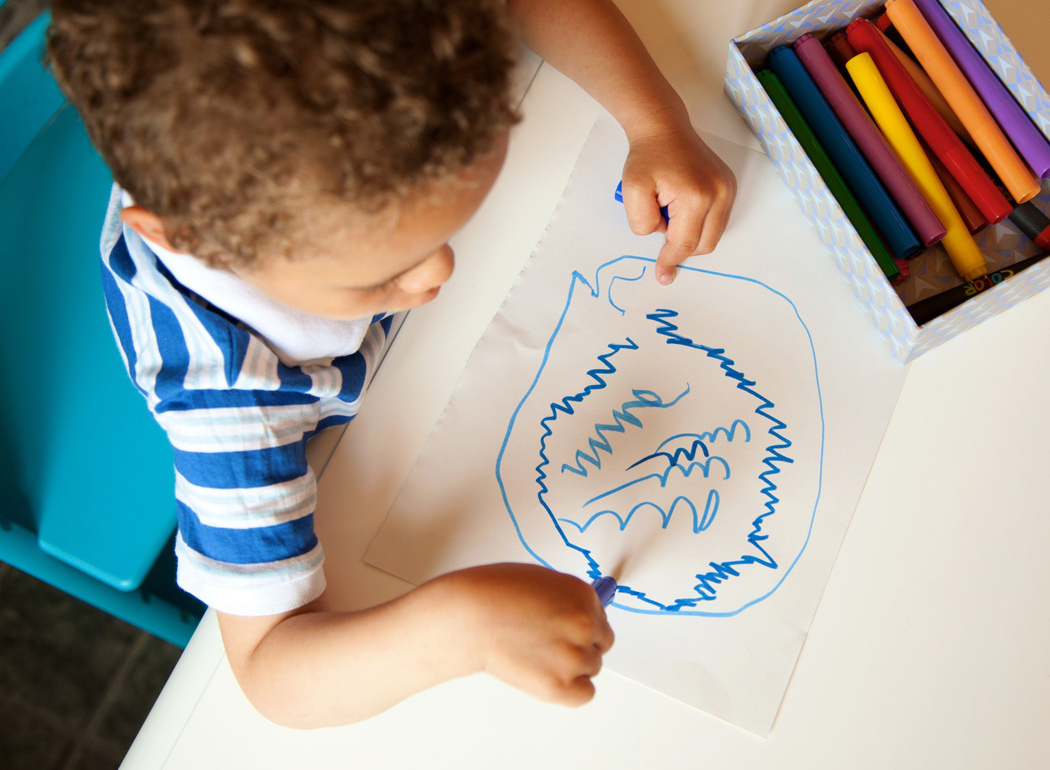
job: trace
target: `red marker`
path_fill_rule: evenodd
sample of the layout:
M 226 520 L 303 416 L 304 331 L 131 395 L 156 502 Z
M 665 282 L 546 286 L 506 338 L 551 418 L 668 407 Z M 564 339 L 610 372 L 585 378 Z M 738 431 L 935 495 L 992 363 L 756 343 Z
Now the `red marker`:
M 875 25 L 865 19 L 857 19 L 847 27 L 848 40 L 857 51 L 869 53 L 896 99 L 914 127 L 952 175 L 956 178 L 990 223 L 1003 221 L 1011 212 L 1013 207 L 979 165 L 960 139 L 936 111 L 884 41 Z
M 936 156 L 924 145 L 925 150 L 937 176 L 941 181 L 970 233 L 975 235 L 990 224 L 959 183 L 948 171 Z

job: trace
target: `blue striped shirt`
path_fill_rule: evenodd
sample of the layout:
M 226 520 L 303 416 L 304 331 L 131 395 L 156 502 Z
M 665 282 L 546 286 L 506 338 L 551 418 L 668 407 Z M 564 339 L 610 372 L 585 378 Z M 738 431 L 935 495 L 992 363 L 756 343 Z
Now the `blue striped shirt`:
M 323 429 L 346 423 L 356 415 L 367 381 L 383 353 L 392 320 L 376 317 L 356 353 L 299 365 L 286 365 L 264 341 L 244 325 L 181 285 L 142 238 L 122 227 L 114 195 L 101 243 L 103 286 L 112 328 L 132 381 L 167 434 L 174 451 L 176 483 L 178 582 L 184 589 L 220 611 L 242 615 L 270 615 L 297 608 L 319 596 L 324 589 L 323 553 L 313 529 L 317 482 L 305 456 L 306 442 Z

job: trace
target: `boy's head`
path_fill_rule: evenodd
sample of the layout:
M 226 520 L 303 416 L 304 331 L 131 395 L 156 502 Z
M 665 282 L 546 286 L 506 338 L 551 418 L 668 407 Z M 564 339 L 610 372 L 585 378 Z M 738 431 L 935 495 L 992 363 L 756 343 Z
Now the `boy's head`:
M 121 186 L 156 223 L 172 248 L 248 276 L 314 256 L 329 258 L 364 234 L 397 231 L 418 217 L 459 197 L 476 209 L 496 174 L 514 114 L 508 91 L 515 43 L 503 0 L 142 0 L 130 4 L 101 0 L 54 0 L 49 52 L 58 81 L 83 116 L 88 131 Z M 430 255 L 404 252 L 390 264 L 350 275 L 351 288 L 371 289 L 407 272 Z M 330 228 L 345 230 L 341 245 L 329 242 Z M 462 218 L 455 211 L 439 217 L 442 227 Z M 421 248 L 428 234 L 420 234 L 406 249 Z M 374 257 L 382 258 L 378 235 Z

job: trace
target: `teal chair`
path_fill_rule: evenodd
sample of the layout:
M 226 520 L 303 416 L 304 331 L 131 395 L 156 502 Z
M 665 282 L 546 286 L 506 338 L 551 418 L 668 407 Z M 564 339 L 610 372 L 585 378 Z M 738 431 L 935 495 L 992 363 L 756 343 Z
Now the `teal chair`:
M 171 448 L 130 381 L 109 327 L 100 280 L 99 233 L 113 178 L 90 144 L 80 119 L 43 65 L 44 41 L 49 18 L 46 13 L 32 22 L 0 55 L 0 294 L 4 320 L 0 337 L 0 560 L 175 644 L 185 646 L 205 607 L 174 586 L 174 479 Z

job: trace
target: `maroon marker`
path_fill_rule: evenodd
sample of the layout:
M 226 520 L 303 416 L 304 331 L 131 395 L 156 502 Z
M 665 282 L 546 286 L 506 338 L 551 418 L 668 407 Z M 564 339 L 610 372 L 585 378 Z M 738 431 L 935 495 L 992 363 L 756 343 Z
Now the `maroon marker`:
M 832 59 L 842 72 L 846 72 L 846 63 L 851 59 L 857 55 L 857 52 L 849 42 L 846 32 L 840 31 L 830 37 L 825 43 L 825 47 Z
M 816 37 L 806 33 L 794 43 L 795 51 L 830 106 L 916 232 L 923 245 L 930 246 L 942 239 L 946 233 L 946 229 L 936 216 L 884 138 L 845 81 L 829 55 Z

